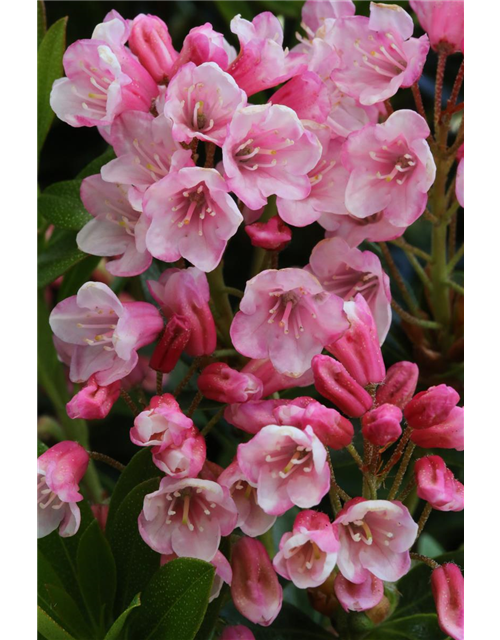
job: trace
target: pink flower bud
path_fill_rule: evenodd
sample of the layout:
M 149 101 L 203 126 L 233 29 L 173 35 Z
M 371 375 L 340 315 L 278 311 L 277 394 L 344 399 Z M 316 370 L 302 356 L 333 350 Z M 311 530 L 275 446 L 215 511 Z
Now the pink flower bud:
M 350 324 L 349 329 L 335 342 L 327 346 L 328 350 L 342 363 L 350 374 L 362 387 L 383 381 L 386 374 L 385 367 L 380 347 L 376 323 L 367 302 L 361 294 L 357 294 L 352 301 L 344 302 L 344 309 Z
M 382 580 L 370 573 L 364 581 L 358 584 L 349 581 L 340 573 L 335 577 L 334 588 L 335 594 L 344 610 L 361 612 L 373 608 L 382 600 L 384 593 L 384 586 Z
M 252 401 L 245 403 L 232 404 L 225 409 L 224 418 L 230 424 L 248 433 L 255 434 L 259 432 L 262 428 L 271 424 L 276 424 L 275 409 L 281 406 L 292 404 L 305 407 L 310 402 L 314 402 L 313 398 L 302 397 L 294 400 L 276 399 Z
M 172 66 L 178 56 L 178 54 L 173 47 L 170 35 L 166 24 L 157 16 L 140 14 L 133 21 L 131 33 L 129 39 L 129 46 L 132 51 L 158 84 L 163 84 L 169 77 Z
M 398 439 L 402 432 L 400 424 L 403 418 L 402 410 L 398 407 L 390 404 L 384 404 L 367 412 L 362 418 L 362 431 L 363 437 L 371 443 L 380 447 L 384 447 Z
M 450 53 L 460 52 L 464 51 L 464 0 L 410 0 L 410 6 L 415 12 L 422 28 L 428 34 L 431 46 L 434 50 L 438 51 L 442 48 Z
M 290 388 L 303 387 L 313 384 L 313 375 L 311 369 L 309 369 L 297 379 L 278 372 L 274 367 L 269 359 L 265 359 L 251 360 L 243 367 L 242 372 L 247 373 L 251 373 L 260 379 L 263 384 L 263 397 L 266 397 L 275 392 Z
M 262 248 L 271 251 L 282 251 L 292 239 L 292 234 L 290 228 L 283 222 L 279 216 L 275 216 L 266 222 L 256 222 L 244 228 L 249 237 L 253 246 Z
M 72 419 L 80 418 L 86 420 L 103 419 L 108 415 L 112 407 L 120 395 L 120 381 L 114 382 L 106 386 L 99 386 L 95 380 L 95 376 L 91 376 L 84 387 L 67 403 L 66 408 L 68 416 Z
M 464 578 L 458 566 L 452 563 L 447 563 L 433 570 L 431 577 L 431 585 L 437 611 L 439 625 L 442 631 L 455 640 L 464 640 Z
M 281 609 L 283 592 L 268 554 L 264 546 L 260 541 L 244 536 L 233 545 L 231 563 L 233 578 L 231 586 L 231 594 L 236 609 L 244 616 L 252 622 L 264 626 L 269 626 L 275 619 Z
M 464 407 L 454 407 L 443 421 L 430 427 L 414 429 L 411 435 L 412 442 L 418 446 L 426 448 L 444 448 L 448 449 L 452 448 L 462 452 L 464 448 Z
M 462 483 L 455 479 L 452 471 L 448 469 L 443 459 L 438 455 L 423 457 L 415 462 L 415 475 L 417 483 L 417 495 L 431 504 L 434 509 L 442 511 L 461 511 L 464 507 L 464 487 Z
M 404 413 L 405 418 L 409 426 L 415 429 L 431 427 L 441 422 L 446 419 L 451 411 L 457 404 L 459 400 L 459 394 L 452 388 L 444 384 L 442 384 L 428 389 L 415 395 L 405 408 Z
M 329 356 L 317 355 L 311 361 L 314 377 L 314 384 L 319 393 L 336 405 L 341 411 L 351 417 L 360 417 L 372 407 L 372 397 L 351 376 L 342 364 Z
M 220 640 L 255 640 L 255 637 L 251 631 L 246 627 L 242 625 L 238 625 L 236 626 L 226 627 L 223 631 L 221 637 L 220 635 Z
M 219 402 L 228 404 L 237 403 L 244 403 L 250 400 L 258 400 L 262 395 L 263 386 L 261 381 L 254 375 L 240 372 L 233 369 L 224 363 L 213 363 L 204 368 L 198 379 L 198 387 L 202 394 L 207 398 Z
M 387 371 L 386 377 L 378 387 L 376 393 L 376 401 L 378 405 L 388 403 L 404 409 L 413 396 L 418 381 L 419 371 L 418 366 L 412 362 L 404 361 L 393 364 Z
M 91 509 L 93 514 L 99 525 L 99 526 L 104 533 L 106 525 L 109 509 L 109 504 L 94 504 L 96 505 L 91 505 Z
M 173 315 L 168 322 L 162 335 L 156 346 L 150 361 L 150 367 L 155 370 L 164 373 L 169 373 L 174 369 L 189 341 L 190 337 L 191 331 L 188 321 L 181 316 Z

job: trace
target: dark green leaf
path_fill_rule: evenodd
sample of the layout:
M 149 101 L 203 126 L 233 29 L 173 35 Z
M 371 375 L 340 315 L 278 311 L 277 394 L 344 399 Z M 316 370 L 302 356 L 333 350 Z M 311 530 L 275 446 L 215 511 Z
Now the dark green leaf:
M 51 283 L 75 264 L 87 257 L 87 254 L 79 250 L 76 244 L 76 234 L 72 231 L 67 231 L 52 243 L 50 243 L 45 252 L 38 257 L 38 287 L 41 288 Z
M 118 640 L 122 631 L 126 624 L 130 614 L 132 610 L 140 606 L 141 604 L 140 594 L 137 594 L 134 598 L 129 606 L 115 621 L 105 636 L 104 640 Z
M 389 621 L 380 625 L 365 636 L 366 640 L 440 640 L 446 638 L 439 628 L 436 614 L 419 614 L 407 617 Z
M 250 6 L 249 3 L 244 0 L 216 0 L 215 4 L 220 13 L 227 23 L 229 25 L 231 21 L 236 15 L 241 14 L 242 18 L 249 20 L 252 20 L 254 16 L 254 12 Z
M 39 441 L 37 443 L 37 457 L 38 457 L 48 450 L 48 448 L 43 442 Z
M 116 603 L 117 611 L 121 612 L 136 593 L 141 592 L 159 566 L 160 556 L 146 545 L 139 534 L 137 521 L 142 508 L 145 495 L 157 490 L 159 482 L 158 478 L 145 481 L 134 488 L 125 498 L 118 509 L 112 522 L 107 524 L 106 531 L 116 563 L 117 571 L 117 594 Z
M 80 638 L 82 640 L 86 640 L 92 636 L 91 631 L 86 620 L 75 601 L 68 593 L 65 589 L 59 586 L 47 585 L 46 590 L 49 602 L 53 611 L 61 622 L 61 626 L 69 632 L 76 638 Z
M 39 606 L 37 611 L 38 615 L 38 630 L 46 640 L 74 640 L 74 638 L 57 623 Z
M 116 157 L 112 147 L 108 146 L 106 150 L 99 156 L 92 161 L 83 169 L 78 174 L 76 178 L 80 180 L 89 176 L 92 175 L 98 174 L 103 166 Z
M 78 231 L 88 222 L 93 218 L 86 210 L 80 198 L 80 180 L 70 180 L 52 184 L 38 197 L 38 213 L 46 220 L 57 227 L 64 229 L 74 230 Z
M 224 609 L 222 616 L 230 625 L 236 625 L 241 624 L 247 626 L 253 633 L 257 640 L 332 640 L 332 635 L 312 621 L 311 618 L 292 605 L 284 602 L 280 613 L 270 627 L 262 627 L 251 623 L 238 612 L 232 604 Z
M 214 567 L 206 562 L 190 558 L 179 558 L 161 567 L 152 578 L 142 595 L 142 606 L 133 627 L 133 637 L 139 640 L 193 640 L 201 623 L 207 607 L 209 595 L 214 575 Z
M 111 497 L 107 521 L 107 528 L 111 527 L 115 516 L 120 506 L 127 495 L 136 487 L 144 481 L 159 477 L 161 475 L 158 468 L 153 463 L 150 448 L 146 448 L 139 451 L 130 461 L 120 476 L 116 484 Z
M 106 621 L 106 614 L 111 614 L 116 590 L 116 571 L 115 562 L 108 542 L 101 531 L 98 523 L 95 519 L 82 536 L 77 550 L 77 566 L 78 580 L 83 598 L 98 628 Z
M 213 636 L 217 622 L 219 618 L 221 607 L 227 597 L 226 595 L 228 591 L 228 585 L 224 584 L 218 597 L 210 603 L 209 603 L 201 625 L 195 637 L 195 640 L 211 640 Z
M 38 603 L 59 625 L 62 622 L 58 619 L 57 614 L 53 609 L 47 587 L 51 585 L 58 587 L 63 587 L 62 583 L 58 575 L 43 553 L 38 549 L 37 558 L 37 580 L 38 584 L 37 588 L 38 594 Z
M 66 30 L 67 18 L 62 18 L 52 25 L 45 35 L 40 45 L 38 53 L 38 89 L 37 93 L 38 135 L 38 152 L 39 154 L 51 125 L 54 115 L 49 103 L 49 98 L 52 87 L 54 81 L 63 75 L 62 59 L 65 48 L 66 38 Z
M 444 553 L 444 549 L 440 543 L 432 536 L 426 532 L 422 532 L 418 540 L 418 553 L 426 556 L 432 558 Z
M 39 47 L 45 35 L 47 29 L 46 12 L 45 5 L 43 0 L 37 0 L 37 47 Z
M 284 2 L 280 0 L 259 0 L 258 4 L 262 7 L 262 11 L 269 11 L 278 16 L 282 15 L 293 18 L 299 18 L 302 7 L 302 2 Z
M 101 257 L 95 256 L 89 256 L 75 265 L 67 271 L 63 278 L 63 281 L 58 291 L 58 301 L 63 300 L 72 295 L 75 295 L 80 287 L 91 279 L 91 275 L 101 260 Z

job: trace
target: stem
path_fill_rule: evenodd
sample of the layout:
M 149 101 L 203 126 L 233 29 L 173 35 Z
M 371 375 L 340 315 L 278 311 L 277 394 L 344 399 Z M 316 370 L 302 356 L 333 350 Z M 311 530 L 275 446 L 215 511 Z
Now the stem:
M 415 82 L 411 87 L 416 107 L 419 114 L 426 120 L 426 116 L 425 109 L 423 103 L 422 97 L 418 83 L 419 82 Z
M 463 256 L 464 254 L 464 244 L 462 244 L 453 257 L 448 263 L 447 267 L 447 271 L 448 275 L 453 271 L 455 267 Z
M 395 450 L 383 469 L 380 478 L 378 487 L 382 484 L 395 464 L 399 461 L 403 453 L 405 447 L 411 435 L 412 429 L 407 427 L 404 432 Z
M 163 373 L 157 370 L 156 375 L 156 392 L 158 396 L 162 395 L 163 391 Z
M 434 124 L 435 134 L 437 135 L 439 128 L 441 116 L 442 100 L 442 94 L 446 62 L 448 54 L 447 52 L 441 50 L 438 55 L 438 59 L 436 75 L 435 93 L 434 114 Z
M 391 301 L 391 306 L 402 319 L 410 324 L 420 326 L 424 328 L 433 329 L 440 329 L 442 328 L 440 324 L 434 321 L 421 319 L 414 316 L 405 311 L 393 298 Z
M 429 291 L 432 290 L 433 285 L 427 274 L 421 265 L 416 257 L 406 249 L 404 247 L 403 250 L 408 260 L 421 280 L 424 285 Z
M 464 288 L 454 281 L 448 280 L 447 283 L 448 287 L 454 290 L 458 293 L 463 296 L 464 294 Z
M 398 491 L 403 479 L 411 459 L 415 446 L 413 443 L 410 443 L 407 448 L 395 478 L 391 489 L 388 495 L 387 499 L 393 501 Z
M 376 499 L 376 488 L 375 484 L 374 479 L 371 475 L 366 469 L 363 460 L 354 446 L 355 445 L 349 444 L 346 448 L 355 461 L 361 471 L 363 475 L 364 485 L 366 484 L 367 489 L 369 490 L 370 496 L 372 499 Z
M 173 396 L 176 398 L 183 390 L 188 383 L 191 378 L 195 373 L 198 367 L 200 358 L 195 357 L 185 376 L 184 377 L 173 392 Z
M 240 355 L 239 352 L 234 349 L 219 349 L 221 350 L 217 350 L 211 355 L 216 358 L 221 358 L 225 357 L 238 356 Z
M 416 305 L 393 259 L 388 246 L 385 242 L 380 242 L 379 244 L 390 271 L 399 288 L 406 303 L 412 312 L 412 313 L 416 314 L 418 310 Z
M 427 502 L 421 515 L 418 522 L 418 527 L 417 538 L 419 537 L 432 511 L 432 505 L 428 502 Z
M 415 476 L 412 476 L 412 477 L 407 484 L 405 488 L 398 497 L 398 500 L 402 502 L 408 497 L 415 487 L 416 485 L 416 480 Z
M 384 101 L 385 108 L 386 106 L 387 114 L 388 116 L 392 115 L 393 112 L 394 114 L 394 109 L 389 98 Z
M 332 508 L 335 515 L 341 510 L 342 506 L 341 502 L 339 497 L 338 486 L 336 482 L 335 477 L 333 466 L 329 449 L 327 447 L 327 458 L 330 470 L 330 476 L 331 480 L 330 485 L 329 496 Z
M 198 407 L 203 398 L 203 394 L 199 391 L 198 390 L 186 413 L 186 416 L 190 418 L 194 413 Z
M 226 290 L 227 288 L 224 281 L 223 270 L 223 262 L 221 261 L 217 268 L 211 272 L 206 274 L 210 287 L 211 296 L 224 340 L 227 345 L 231 345 L 230 328 L 233 318 L 233 313 Z
M 136 404 L 134 402 L 129 394 L 125 390 L 121 389 L 120 390 L 120 395 L 123 399 L 135 417 L 139 414 L 139 411 Z
M 451 312 L 450 307 L 450 301 L 447 289 L 448 274 L 446 248 L 447 242 L 447 227 L 442 221 L 433 227 L 432 234 L 432 247 L 433 263 L 431 267 L 431 277 L 433 284 L 433 288 L 430 292 L 434 317 L 443 327 L 446 331 L 450 323 Z M 435 198 L 439 204 L 439 193 Z
M 202 436 L 206 436 L 217 423 L 220 420 L 223 415 L 226 405 L 223 405 L 217 412 L 206 425 L 202 430 L 201 433 Z
M 451 259 L 455 253 L 456 245 L 457 218 L 456 210 L 452 215 L 449 227 L 448 246 L 448 258 Z
M 423 259 L 429 263 L 432 259 L 431 255 L 427 253 L 419 248 L 414 246 L 409 243 L 402 237 L 389 242 L 394 245 Z
M 206 158 L 204 167 L 207 168 L 213 168 L 214 164 L 214 159 L 216 148 L 216 147 L 215 143 L 211 142 L 206 142 L 205 145 L 205 150 Z
M 244 292 L 236 288 L 230 287 L 225 287 L 224 289 L 224 293 L 226 293 L 229 295 L 231 295 L 241 299 L 244 295 Z
M 125 465 L 119 462 L 107 455 L 100 453 L 92 451 L 88 451 L 89 457 L 96 461 L 102 462 L 116 469 L 121 472 L 125 469 Z
M 253 277 L 259 273 L 263 268 L 265 262 L 268 257 L 269 252 L 261 247 L 254 247 L 251 270 L 251 277 Z M 277 214 L 276 197 L 270 197 L 259 222 L 267 222 L 272 217 Z
M 430 568 L 435 569 L 440 567 L 439 563 L 428 557 L 417 553 L 411 552 L 410 553 L 410 557 L 413 559 L 418 560 L 424 563 L 430 567 Z
M 464 60 L 462 62 L 456 77 L 454 83 L 449 99 L 447 103 L 447 110 L 455 105 L 463 82 L 464 76 Z

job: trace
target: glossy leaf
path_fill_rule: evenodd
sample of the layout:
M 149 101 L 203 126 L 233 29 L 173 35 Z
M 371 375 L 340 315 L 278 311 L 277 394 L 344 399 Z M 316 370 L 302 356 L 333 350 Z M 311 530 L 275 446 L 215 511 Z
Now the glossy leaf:
M 85 283 L 92 279 L 92 274 L 101 260 L 101 257 L 97 256 L 89 256 L 75 265 L 64 275 L 62 283 L 58 291 L 58 302 L 67 298 L 68 297 L 77 293 L 79 288 Z
M 395 619 L 395 620 L 390 619 L 386 622 L 378 626 L 366 636 L 366 640 L 443 640 L 447 637 L 441 632 L 439 628 L 436 614 L 418 614 L 408 617 Z
M 51 283 L 75 264 L 87 257 L 87 254 L 79 250 L 76 244 L 76 232 L 67 230 L 57 240 L 49 244 L 46 250 L 38 258 L 38 287 L 41 288 Z
M 59 586 L 47 585 L 46 589 L 51 606 L 61 623 L 62 627 L 72 634 L 76 638 L 83 640 L 87 640 L 92 634 L 87 622 L 88 618 L 82 614 L 79 607 L 74 600 L 65 589 Z
M 117 618 L 108 631 L 105 636 L 104 640 L 118 640 L 123 629 L 128 621 L 129 615 L 133 610 L 141 605 L 140 594 L 137 594 L 132 601 L 128 608 Z
M 209 595 L 214 575 L 214 569 L 212 565 L 200 560 L 189 558 L 179 558 L 161 567 L 153 577 L 142 594 L 142 606 L 133 627 L 133 637 L 137 640 L 193 640 L 202 621 L 207 607 Z
M 55 183 L 49 186 L 38 198 L 38 213 L 46 220 L 57 227 L 64 229 L 75 230 L 79 230 L 93 218 L 86 210 L 80 198 L 80 192 L 81 180 L 70 180 Z
M 65 630 L 57 623 L 40 607 L 38 607 L 37 614 L 38 631 L 41 633 L 46 640 L 75 640 L 74 637 Z
M 41 0 L 37 0 L 37 46 L 39 47 L 45 35 L 47 28 L 46 12 L 45 3 Z

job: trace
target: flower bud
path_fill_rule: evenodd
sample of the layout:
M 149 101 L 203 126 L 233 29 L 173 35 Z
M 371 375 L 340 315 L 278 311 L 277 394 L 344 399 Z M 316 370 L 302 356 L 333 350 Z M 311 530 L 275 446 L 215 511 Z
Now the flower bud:
M 275 619 L 281 609 L 282 603 L 283 591 L 264 545 L 258 540 L 244 536 L 233 545 L 231 564 L 233 575 L 231 590 L 232 599 L 237 610 L 252 622 L 264 626 L 269 626 Z
M 464 578 L 458 566 L 452 563 L 447 563 L 433 570 L 431 577 L 431 585 L 438 616 L 438 622 L 441 630 L 455 640 L 464 640 Z
M 226 627 L 223 631 L 220 637 L 220 640 L 255 640 L 255 637 L 251 631 L 246 627 L 242 625 L 235 626 Z
M 439 455 L 423 457 L 415 462 L 415 474 L 417 485 L 417 494 L 420 498 L 429 502 L 434 509 L 442 511 L 460 511 L 464 509 L 464 485 L 455 479 L 452 471 L 448 469 L 444 461 Z
M 317 355 L 312 360 L 311 365 L 313 370 L 315 386 L 319 393 L 336 405 L 341 411 L 351 417 L 360 417 L 372 407 L 372 397 L 351 376 L 342 364 L 329 356 Z
M 180 316 L 174 315 L 169 320 L 161 337 L 156 346 L 150 361 L 150 367 L 156 371 L 163 373 L 169 373 L 174 369 L 189 341 L 191 331 L 188 321 Z
M 378 405 L 388 403 L 404 409 L 413 396 L 418 380 L 419 370 L 417 365 L 411 362 L 403 361 L 393 364 L 387 371 L 386 377 L 378 387 L 376 393 L 376 401 Z
M 166 24 L 157 16 L 140 14 L 134 19 L 130 36 L 128 41 L 131 50 L 139 59 L 139 60 L 158 84 L 164 83 L 169 77 L 172 66 L 178 56 L 178 54 L 173 47 L 171 38 Z
M 240 372 L 233 369 L 224 363 L 213 363 L 204 368 L 198 379 L 198 387 L 200 391 L 206 398 L 227 404 L 238 403 L 244 403 L 250 400 L 257 400 L 261 397 L 263 386 L 261 381 L 254 375 Z
M 251 360 L 240 370 L 244 373 L 251 373 L 261 380 L 263 384 L 263 391 L 262 396 L 266 397 L 275 392 L 290 388 L 303 387 L 313 384 L 313 376 L 311 368 L 298 378 L 296 378 L 280 373 L 276 370 L 269 359 L 265 359 Z
M 262 248 L 271 251 L 282 251 L 292 239 L 292 234 L 290 228 L 283 222 L 279 216 L 274 216 L 266 222 L 256 222 L 244 228 L 249 237 L 253 246 Z
M 307 589 L 308 599 L 313 609 L 326 616 L 331 617 L 338 608 L 339 604 L 334 592 L 335 571 L 334 570 L 322 585 Z
M 384 447 L 398 439 L 402 433 L 401 424 L 403 417 L 402 411 L 399 407 L 389 404 L 383 404 L 367 412 L 362 418 L 362 433 L 364 438 L 369 442 L 380 447 Z
M 344 310 L 350 323 L 349 329 L 336 341 L 326 347 L 344 366 L 351 376 L 363 387 L 372 384 L 381 382 L 385 377 L 386 373 L 378 336 L 377 327 L 371 311 L 362 294 L 357 294 L 353 300 L 344 303 Z
M 460 398 L 458 393 L 452 388 L 444 384 L 442 384 L 428 389 L 415 395 L 405 408 L 404 413 L 405 418 L 409 426 L 415 429 L 431 427 L 441 422 L 446 419 L 451 411 L 457 404 Z
M 335 579 L 334 586 L 335 594 L 339 601 L 342 607 L 346 612 L 351 611 L 361 612 L 372 608 L 379 604 L 383 597 L 384 593 L 384 588 L 383 581 L 370 573 L 365 581 L 358 584 L 348 581 L 340 572 Z
M 411 0 L 410 5 L 416 14 L 423 30 L 428 34 L 431 46 L 436 51 L 445 50 L 447 53 L 464 52 L 464 0 Z
M 80 418 L 86 420 L 103 419 L 108 415 L 112 407 L 117 400 L 120 394 L 120 381 L 114 382 L 106 386 L 99 386 L 96 381 L 95 376 L 91 376 L 83 388 L 67 403 L 66 408 L 68 416 L 72 419 Z
M 431 427 L 425 428 L 414 429 L 411 435 L 411 441 L 418 446 L 426 448 L 438 448 L 455 449 L 462 452 L 464 448 L 464 407 L 454 407 L 442 422 Z
M 248 433 L 255 434 L 259 432 L 263 427 L 277 423 L 275 411 L 278 407 L 292 404 L 296 406 L 304 407 L 311 402 L 315 402 L 312 398 L 306 397 L 301 397 L 293 400 L 279 399 L 250 401 L 245 403 L 238 403 L 232 404 L 225 409 L 224 418 L 230 424 Z

